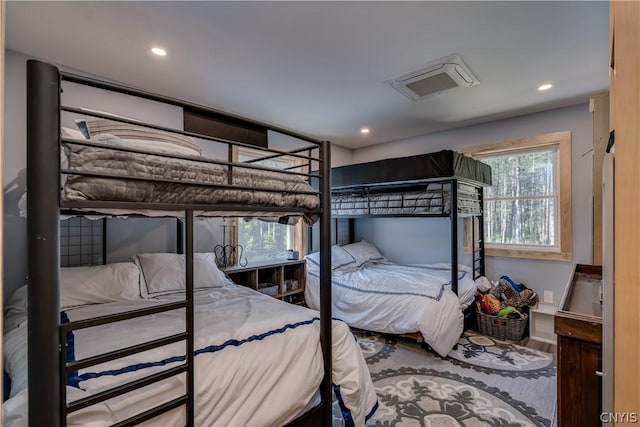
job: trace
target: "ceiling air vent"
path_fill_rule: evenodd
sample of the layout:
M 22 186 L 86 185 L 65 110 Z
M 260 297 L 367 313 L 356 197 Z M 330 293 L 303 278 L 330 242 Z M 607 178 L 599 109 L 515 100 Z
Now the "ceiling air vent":
M 452 55 L 419 67 L 407 73 L 389 80 L 385 82 L 404 95 L 415 101 L 420 100 L 435 94 L 458 87 L 470 87 L 480 83 L 458 55 Z

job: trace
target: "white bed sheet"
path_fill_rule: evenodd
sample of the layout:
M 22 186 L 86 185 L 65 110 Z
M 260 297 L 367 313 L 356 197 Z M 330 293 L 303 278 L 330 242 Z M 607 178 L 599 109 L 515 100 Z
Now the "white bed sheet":
M 407 266 L 389 262 L 368 264 L 357 270 L 334 270 L 332 276 L 333 317 L 344 321 L 354 327 L 373 331 L 396 334 L 420 332 L 428 344 L 442 356 L 448 354 L 457 342 L 463 330 L 463 309 L 472 301 L 476 291 L 470 267 L 459 266 L 458 296 L 450 290 L 451 269 L 449 264 L 438 264 Z M 310 307 L 315 308 L 319 307 L 319 278 L 317 266 L 307 262 L 307 279 L 305 293 L 305 299 Z
M 224 287 L 197 291 L 195 301 L 196 356 L 195 360 L 196 426 L 269 426 L 286 424 L 312 407 L 318 400 L 318 390 L 323 374 L 322 352 L 320 347 L 318 312 L 298 306 L 290 305 L 241 286 L 231 285 Z M 184 310 L 177 310 L 90 329 L 74 331 L 74 360 L 184 331 Z M 375 409 L 377 400 L 366 364 L 358 345 L 345 323 L 333 321 L 333 383 L 340 387 L 344 404 L 349 408 L 355 425 L 364 426 L 365 418 Z M 68 387 L 70 400 L 180 364 L 184 354 L 184 341 L 82 370 L 68 384 L 80 388 Z M 69 425 L 109 425 L 184 394 L 184 374 L 70 415 Z M 5 333 L 5 366 L 11 377 L 26 375 L 26 317 L 18 327 Z M 180 299 L 183 295 L 169 295 L 156 300 L 136 300 L 87 306 L 66 310 L 70 321 L 132 309 L 141 308 L 163 301 Z M 26 382 L 3 406 L 5 427 L 26 426 Z M 181 425 L 184 415 L 184 406 L 149 421 L 145 425 Z

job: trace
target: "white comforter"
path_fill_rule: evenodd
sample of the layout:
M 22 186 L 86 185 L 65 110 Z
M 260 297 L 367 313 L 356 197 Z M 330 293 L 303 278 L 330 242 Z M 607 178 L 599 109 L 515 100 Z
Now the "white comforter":
M 318 390 L 323 373 L 322 353 L 320 348 L 318 312 L 288 304 L 240 286 L 230 285 L 195 292 L 196 355 L 195 360 L 196 426 L 275 426 L 287 423 L 318 403 Z M 345 323 L 333 321 L 333 384 L 339 387 L 343 403 L 350 411 L 355 425 L 363 426 L 366 418 L 376 405 L 376 397 L 365 361 L 354 338 Z M 109 387 L 180 364 L 184 358 L 184 341 L 79 371 L 67 381 L 69 401 Z M 75 360 L 179 332 L 184 330 L 184 309 L 89 329 L 73 331 Z M 130 394 L 73 414 L 69 418 L 69 425 L 109 425 L 184 393 L 184 374 Z M 5 427 L 26 425 L 26 382 L 19 380 L 26 376 L 26 319 L 17 323 L 14 312 L 10 323 L 21 325 L 5 334 L 5 367 L 14 381 L 13 397 L 3 404 Z M 135 300 L 79 307 L 65 311 L 70 321 L 158 304 L 158 300 Z M 144 424 L 164 426 L 183 425 L 184 406 Z M 162 301 L 180 299 L 181 295 L 164 296 Z
M 448 354 L 457 342 L 463 330 L 463 318 L 462 309 L 475 294 L 476 287 L 469 268 L 465 266 L 460 266 L 458 283 L 459 289 L 459 297 L 450 290 L 451 271 L 449 264 L 438 264 L 418 266 L 408 266 L 385 262 L 368 264 L 357 270 L 334 270 L 332 276 L 333 316 L 346 322 L 351 326 L 368 330 L 395 334 L 421 332 L 426 343 L 442 356 Z M 310 307 L 317 308 L 319 304 L 319 278 L 317 266 L 312 263 L 307 263 L 307 280 L 305 298 Z

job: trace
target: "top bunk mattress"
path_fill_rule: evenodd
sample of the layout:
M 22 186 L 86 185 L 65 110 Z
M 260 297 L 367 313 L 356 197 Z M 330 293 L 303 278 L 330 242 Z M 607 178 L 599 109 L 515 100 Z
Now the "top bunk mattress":
M 443 150 L 438 152 L 399 158 L 393 158 L 370 162 L 332 168 L 332 188 L 337 190 L 357 186 L 388 183 L 398 183 L 441 178 L 452 178 L 461 179 L 485 186 L 491 185 L 491 169 L 488 165 L 457 152 L 449 150 Z
M 259 215 L 268 216 L 270 209 L 278 208 L 277 216 L 287 215 L 281 210 L 291 208 L 294 215 L 300 215 L 299 210 L 313 210 L 319 207 L 319 197 L 315 194 L 301 194 L 296 192 L 313 192 L 312 187 L 299 176 L 273 171 L 252 169 L 235 166 L 231 169 L 232 184 L 242 188 L 225 187 L 228 182 L 228 166 L 168 157 L 65 143 L 68 159 L 68 173 L 63 188 L 63 201 L 97 201 L 192 205 L 243 206 L 252 206 L 260 209 Z M 117 146 L 117 138 L 102 134 L 93 140 L 105 145 Z M 72 172 L 108 174 L 104 177 L 76 174 Z M 315 215 L 304 215 L 307 222 L 313 222 Z M 107 175 L 120 175 L 125 179 L 113 178 Z

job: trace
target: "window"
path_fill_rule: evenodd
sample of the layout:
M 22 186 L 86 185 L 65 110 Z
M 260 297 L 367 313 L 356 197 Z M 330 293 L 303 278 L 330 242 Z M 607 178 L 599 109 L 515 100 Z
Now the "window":
M 571 260 L 571 137 L 570 132 L 559 132 L 519 140 L 469 147 L 463 152 L 491 166 L 493 186 L 485 188 L 484 197 L 484 231 L 486 254 L 490 255 L 563 260 Z
M 291 225 L 278 223 L 278 218 L 264 220 L 254 218 L 238 219 L 237 224 L 237 243 L 243 247 L 243 256 L 250 261 L 261 261 L 285 257 L 285 251 L 291 249 L 299 251 L 301 257 L 303 254 L 305 230 L 303 221 L 299 220 L 296 225 Z M 279 169 L 291 168 L 297 164 L 297 159 L 290 157 L 280 157 L 254 162 L 254 164 Z M 265 156 L 264 152 L 239 147 L 235 157 L 237 161 L 242 162 Z
M 244 249 L 243 256 L 251 261 L 271 259 L 284 257 L 286 250 L 295 248 L 295 241 L 296 227 L 291 225 L 285 225 L 274 222 L 267 222 L 262 220 L 254 219 L 248 222 L 241 220 L 238 221 L 238 242 Z

